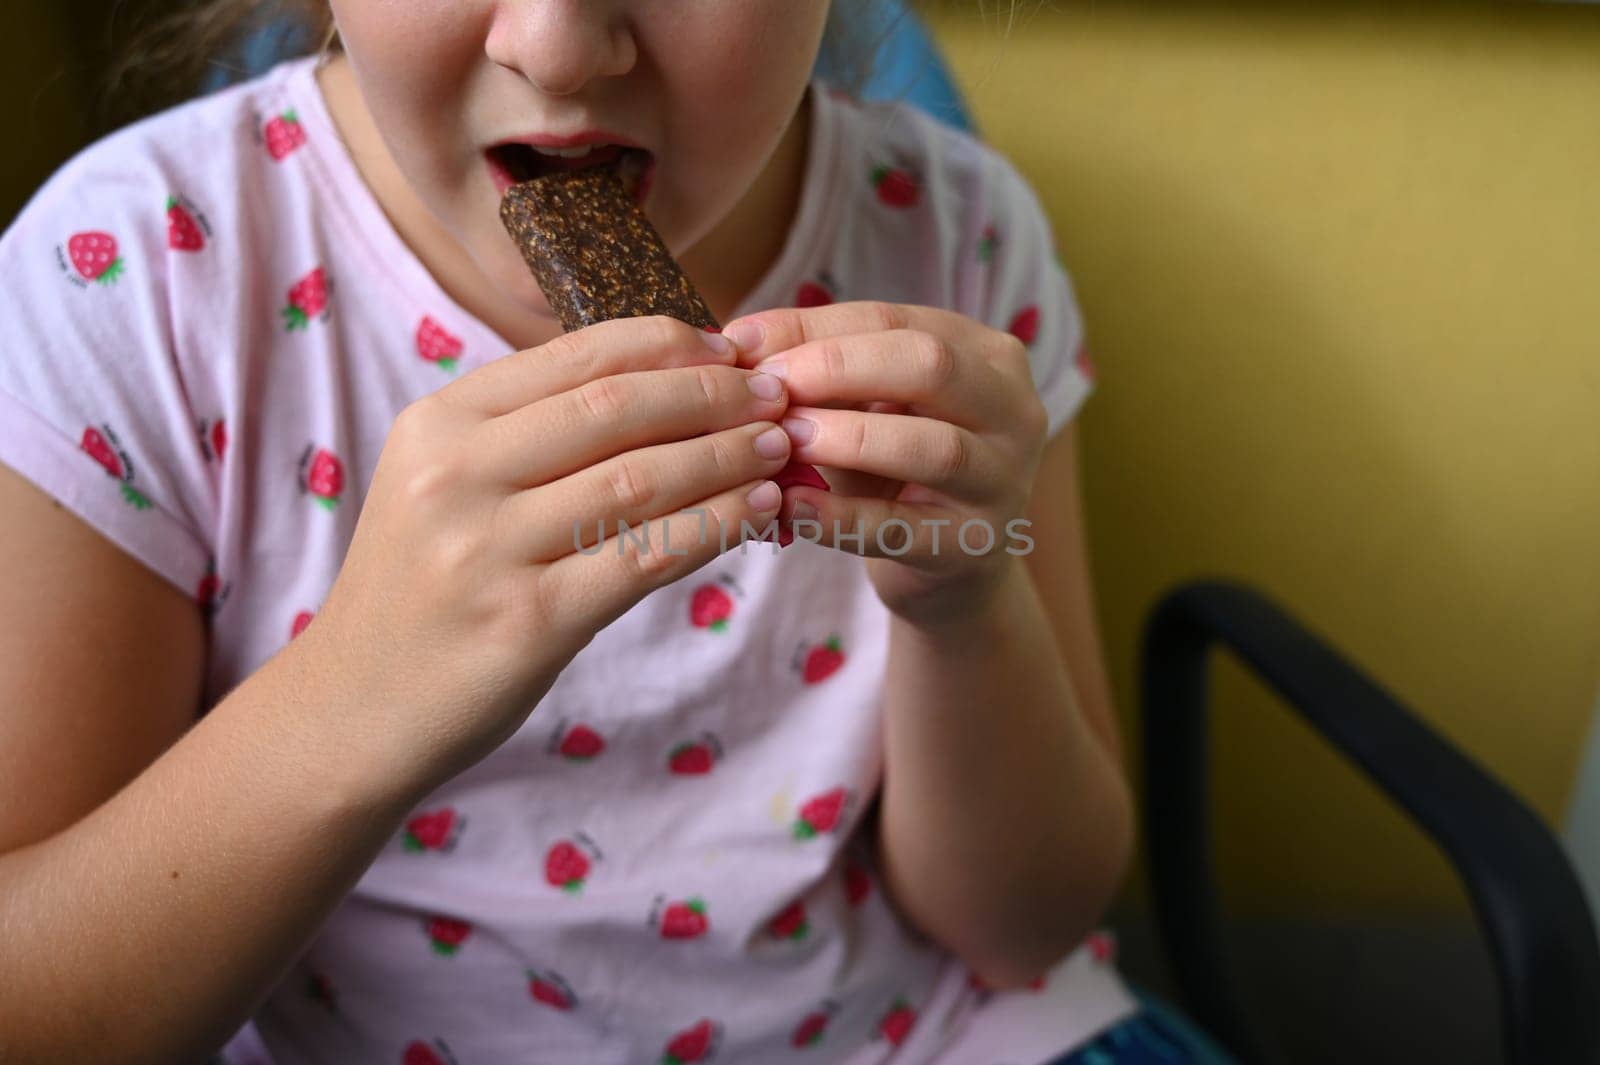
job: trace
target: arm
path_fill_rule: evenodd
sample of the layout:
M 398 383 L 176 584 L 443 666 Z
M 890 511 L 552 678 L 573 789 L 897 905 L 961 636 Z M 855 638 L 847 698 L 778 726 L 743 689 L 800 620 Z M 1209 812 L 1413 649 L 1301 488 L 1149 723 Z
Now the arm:
M 937 630 L 895 621 L 891 632 L 886 714 L 886 767 L 878 840 L 880 864 L 891 894 L 914 924 L 961 956 L 987 984 L 1000 988 L 1022 986 L 1076 947 L 1099 920 L 1125 875 L 1133 843 L 1132 811 L 1095 627 L 1082 525 L 1073 424 L 1047 445 L 1028 515 L 1035 546 L 983 616 L 962 617 Z
M 309 630 L 193 725 L 205 649 L 196 604 L 115 547 L 8 468 L 0 467 L 0 748 L 0 1062 L 193 1062 L 215 1052 L 251 1013 L 397 829 L 413 797 L 356 758 L 358 746 L 335 732 L 341 699 Z

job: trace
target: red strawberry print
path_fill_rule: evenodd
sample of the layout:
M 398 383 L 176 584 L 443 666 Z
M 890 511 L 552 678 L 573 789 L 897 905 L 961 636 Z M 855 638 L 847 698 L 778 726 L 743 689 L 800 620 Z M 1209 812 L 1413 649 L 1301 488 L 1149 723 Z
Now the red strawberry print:
M 794 1047 L 802 1049 L 815 1045 L 822 1039 L 830 1019 L 829 1013 L 819 1011 L 807 1015 L 793 1033 L 791 1042 Z
M 775 938 L 800 940 L 805 937 L 809 929 L 805 908 L 802 901 L 796 900 L 769 923 L 768 930 Z
M 561 755 L 571 760 L 588 760 L 600 754 L 605 749 L 605 741 L 597 732 L 585 725 L 577 725 L 567 732 L 561 741 L 558 750 Z
M 990 224 L 985 227 L 977 251 L 978 260 L 983 263 L 988 263 L 992 261 L 994 253 L 998 247 L 1000 242 L 995 225 Z
M 403 1052 L 402 1065 L 458 1065 L 447 1044 L 441 1039 L 437 1039 L 431 1044 L 416 1040 L 407 1045 Z
M 697 628 L 706 628 L 713 632 L 722 633 L 729 627 L 728 620 L 733 611 L 734 603 L 733 599 L 717 585 L 709 583 L 697 588 L 692 596 L 690 606 L 691 623 Z
M 208 463 L 222 461 L 228 441 L 224 420 L 219 418 L 214 423 L 202 418 L 197 425 L 197 434 L 202 454 Z
M 328 285 L 325 268 L 318 267 L 297 281 L 288 294 L 289 305 L 281 310 L 288 331 L 306 330 L 311 320 L 320 316 L 325 319 L 328 305 Z
M 91 426 L 86 428 L 81 438 L 80 447 L 105 469 L 108 474 L 121 483 L 121 490 L 124 500 L 139 510 L 149 509 L 154 504 L 132 485 L 131 459 L 117 445 L 117 438 L 109 426 L 104 426 L 104 432 Z
M 668 763 L 670 772 L 679 775 L 703 775 L 710 772 L 722 755 L 721 743 L 714 734 L 705 733 L 699 741 L 687 741 L 674 747 L 670 753 Z
M 1103 930 L 1097 930 L 1088 937 L 1087 942 L 1092 956 L 1098 963 L 1109 964 L 1115 960 L 1117 947 L 1116 939 L 1113 933 Z
M 84 432 L 81 441 L 81 448 L 98 462 L 113 477 L 119 480 L 124 479 L 124 469 L 117 455 L 100 432 L 93 427 L 87 427 Z
M 464 343 L 431 317 L 424 317 L 417 331 L 415 340 L 418 353 L 424 360 L 435 363 L 443 370 L 453 373 L 464 349 Z
M 709 1060 L 715 1050 L 715 1044 L 720 1034 L 720 1026 L 709 1019 L 701 1019 L 691 1028 L 676 1034 L 667 1045 L 661 1065 L 682 1065 Z
M 883 204 L 897 208 L 909 208 L 917 203 L 920 191 L 915 177 L 904 168 L 893 168 L 886 166 L 879 166 L 872 169 L 871 178 L 878 198 Z
M 83 279 L 105 285 L 113 284 L 123 273 L 123 260 L 118 257 L 118 242 L 111 234 L 98 231 L 86 231 L 72 236 L 67 243 L 68 254 L 74 268 Z
M 205 248 L 205 238 L 193 215 L 187 210 L 177 197 L 173 196 L 167 202 L 168 234 L 169 248 L 180 251 L 197 252 Z
M 835 302 L 835 298 L 829 287 L 821 282 L 813 281 L 806 281 L 800 285 L 795 298 L 795 307 L 800 308 L 806 308 L 829 305 Z
M 1075 359 L 1076 366 L 1080 373 L 1091 382 L 1096 381 L 1096 371 L 1086 344 L 1080 344 Z
M 882 1018 L 879 1025 L 880 1034 L 892 1044 L 898 1046 L 909 1033 L 917 1018 L 915 1010 L 903 1000 L 897 1000 L 893 1007 Z
M 536 1001 L 555 1009 L 565 1011 L 573 1009 L 576 1004 L 576 997 L 567 983 L 557 974 L 553 972 L 539 973 L 529 969 L 526 974 L 529 984 L 529 994 Z
M 592 867 L 589 857 L 571 841 L 562 840 L 550 848 L 546 855 L 545 872 L 547 881 L 552 885 L 573 894 L 580 892 L 584 882 Z
M 1032 345 L 1037 336 L 1039 326 L 1040 314 L 1038 306 L 1029 305 L 1016 314 L 1007 327 L 1007 331 L 1018 338 L 1026 345 Z
M 839 823 L 850 794 L 846 788 L 837 788 L 808 800 L 801 808 L 792 830 L 796 839 L 810 839 L 834 830 Z
M 832 634 L 824 644 L 810 646 L 800 667 L 804 684 L 817 684 L 834 673 L 845 663 L 845 655 L 842 649 L 842 639 L 836 634 Z
M 860 866 L 852 862 L 846 865 L 844 872 L 845 889 L 847 900 L 851 906 L 858 906 L 869 896 L 871 889 L 871 880 L 867 872 Z
M 292 109 L 273 118 L 266 124 L 264 132 L 267 148 L 274 161 L 281 161 L 306 143 L 306 134 L 296 112 Z
M 706 904 L 701 898 L 693 898 L 686 901 L 671 903 L 660 915 L 659 928 L 662 938 L 673 939 L 691 939 L 705 934 L 709 929 L 709 919 L 706 914 Z
M 311 493 L 319 504 L 331 511 L 337 507 L 344 485 L 344 472 L 342 464 L 337 457 L 325 449 L 317 449 L 311 457 L 310 468 L 304 484 L 305 490 Z M 302 468 L 306 461 L 302 458 Z
M 458 817 L 454 808 L 447 807 L 418 814 L 407 821 L 404 842 L 405 849 L 412 851 L 424 851 L 428 850 L 447 851 L 453 848 L 455 841 L 454 834 L 458 827 Z
M 467 922 L 443 916 L 435 916 L 426 922 L 425 927 L 434 951 L 445 956 L 452 956 L 458 951 L 460 946 L 472 932 L 472 925 Z
M 212 617 L 225 598 L 229 587 L 225 587 L 215 570 L 215 559 L 209 561 L 207 571 L 200 581 L 196 591 L 196 601 L 208 618 Z
M 335 996 L 331 986 L 325 976 L 318 972 L 312 970 L 308 975 L 306 987 L 306 993 L 311 999 L 320 1003 L 330 1010 L 336 1009 Z
M 1026 989 L 1036 992 L 1040 992 L 1044 990 L 1046 986 L 1046 975 L 1041 975 L 1028 982 Z
M 292 623 L 290 637 L 291 640 L 301 634 L 310 624 L 314 616 L 312 611 L 301 610 L 295 617 Z

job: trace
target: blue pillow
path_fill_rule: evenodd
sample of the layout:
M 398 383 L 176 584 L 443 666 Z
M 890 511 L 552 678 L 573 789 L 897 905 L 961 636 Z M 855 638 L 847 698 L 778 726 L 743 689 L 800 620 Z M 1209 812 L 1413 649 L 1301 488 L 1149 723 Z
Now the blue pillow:
M 867 6 L 875 21 L 870 30 L 874 38 L 889 31 L 876 57 L 873 72 L 861 95 L 867 99 L 904 99 L 949 125 L 971 132 L 973 125 L 934 41 L 930 37 L 921 19 L 905 7 L 902 0 Z M 238 63 L 217 62 L 205 82 L 205 91 L 212 91 L 265 71 L 281 58 L 313 47 L 302 28 L 286 21 L 268 24 L 246 39 L 238 54 Z M 820 57 L 815 72 L 826 79 L 834 77 Z

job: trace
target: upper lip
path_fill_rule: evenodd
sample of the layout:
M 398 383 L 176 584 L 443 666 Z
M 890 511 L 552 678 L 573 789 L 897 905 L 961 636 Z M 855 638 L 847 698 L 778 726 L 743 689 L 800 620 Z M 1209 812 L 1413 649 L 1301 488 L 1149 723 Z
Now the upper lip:
M 496 142 L 495 147 L 517 145 L 559 149 L 566 149 L 591 145 L 615 145 L 626 148 L 642 149 L 642 145 L 623 135 L 603 130 L 587 130 L 567 135 L 547 133 L 520 135 Z

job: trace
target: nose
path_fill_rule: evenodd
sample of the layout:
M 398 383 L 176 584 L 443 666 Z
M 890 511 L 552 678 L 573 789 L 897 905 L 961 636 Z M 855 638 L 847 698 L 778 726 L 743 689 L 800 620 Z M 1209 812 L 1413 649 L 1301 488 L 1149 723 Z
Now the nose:
M 594 78 L 622 75 L 631 70 L 637 59 L 637 44 L 625 9 L 631 0 L 506 0 L 498 5 L 485 45 L 488 57 L 495 63 L 519 73 L 547 95 L 560 96 L 578 93 Z

